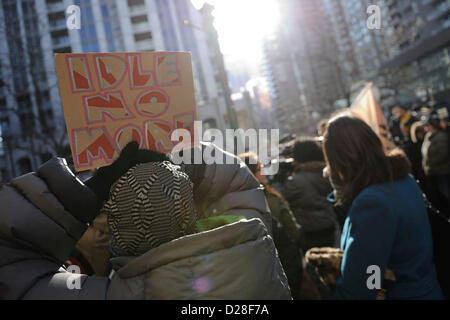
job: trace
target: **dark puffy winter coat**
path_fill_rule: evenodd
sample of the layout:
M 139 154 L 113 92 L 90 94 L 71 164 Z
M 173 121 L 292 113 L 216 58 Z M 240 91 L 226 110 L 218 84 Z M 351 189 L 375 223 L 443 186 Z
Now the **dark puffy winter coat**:
M 72 274 L 61 267 L 88 226 L 76 219 L 71 213 L 96 208 L 96 197 L 68 168 L 63 159 L 53 158 L 36 171 L 17 178 L 0 189 L 0 299 L 91 299 L 124 298 L 140 299 L 149 298 L 187 298 L 198 299 L 207 298 L 230 299 L 291 299 L 286 277 L 280 263 L 272 240 L 266 228 L 261 222 L 270 219 L 270 212 L 259 184 L 242 162 L 232 165 L 211 165 L 204 168 L 198 192 L 203 192 L 207 202 L 204 209 L 210 215 L 238 215 L 249 219 L 224 227 L 192 235 L 166 244 L 166 248 L 173 249 L 173 255 L 160 254 L 150 251 L 144 255 L 128 261 L 133 265 L 122 264 L 113 278 Z M 168 283 L 168 289 L 149 295 L 144 286 L 135 284 L 140 281 L 152 281 L 155 274 L 166 275 L 160 279 L 178 278 L 180 282 L 170 290 L 172 283 Z M 192 291 L 187 291 L 187 284 L 206 277 L 210 280 L 208 290 Z M 118 295 L 134 283 L 136 291 L 127 296 Z M 241 267 L 252 256 L 255 270 Z M 196 264 L 183 263 L 191 260 L 188 253 L 195 257 Z M 181 250 L 177 243 L 191 248 L 188 252 Z M 227 266 L 223 259 L 228 255 L 232 259 Z M 195 168 L 186 168 L 191 174 L 195 174 Z M 254 279 L 241 284 L 240 279 Z M 180 293 L 173 291 L 182 287 L 184 291 Z M 177 265 L 181 268 L 171 268 Z M 215 277 L 219 272 L 221 277 Z M 80 282 L 80 288 L 75 287 Z M 116 261 L 115 266 L 121 265 Z M 155 265 L 155 258 L 159 259 Z
M 36 173 L 30 173 L 12 180 L 9 185 L 4 185 L 0 191 L 0 299 L 105 299 L 109 281 L 107 278 L 94 276 L 78 275 L 67 272 L 61 267 L 88 226 L 76 219 L 70 212 L 90 210 L 95 207 L 95 195 L 70 172 L 63 159 L 54 158 L 39 168 Z M 68 283 L 76 283 L 81 281 L 81 290 L 68 290 Z
M 450 174 L 450 156 L 448 138 L 447 132 L 442 130 L 437 130 L 433 132 L 428 132 L 425 137 L 424 141 L 422 145 L 422 157 L 423 168 L 427 176 L 440 175 L 445 175 Z
M 283 187 L 282 193 L 288 202 L 304 234 L 305 243 L 303 248 L 304 252 L 313 247 L 333 246 L 335 242 L 335 236 L 337 224 L 337 220 L 331 203 L 327 200 L 327 196 L 332 192 L 332 188 L 328 180 L 322 176 L 322 171 L 325 166 L 324 162 L 310 162 L 302 164 L 301 168 L 296 170 L 293 176 L 289 177 Z
M 409 138 L 401 144 L 401 148 L 405 153 L 410 161 L 412 166 L 412 173 L 416 180 L 418 180 L 422 183 L 424 180 L 425 176 L 422 165 L 422 153 L 421 151 L 422 143 L 420 142 L 413 143 Z

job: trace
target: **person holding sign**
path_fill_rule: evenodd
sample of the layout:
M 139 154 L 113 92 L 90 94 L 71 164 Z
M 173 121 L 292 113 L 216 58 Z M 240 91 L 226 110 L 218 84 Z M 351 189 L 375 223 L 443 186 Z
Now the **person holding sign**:
M 14 179 L 0 190 L 1 221 L 0 238 L 0 299 L 268 299 L 291 299 L 290 290 L 271 237 L 263 223 L 269 216 L 263 192 L 249 170 L 239 162 L 233 165 L 185 165 L 182 172 L 178 166 L 172 165 L 164 154 L 138 148 L 138 143 L 127 144 L 114 164 L 100 168 L 94 176 L 84 184 L 73 175 L 63 159 L 53 158 L 36 171 Z M 72 266 L 66 269 L 61 267 L 90 222 L 99 214 L 100 208 L 108 214 L 108 222 L 114 236 L 111 247 L 115 257 L 112 261 L 116 271 L 112 278 L 78 274 L 78 270 Z M 224 152 L 216 147 L 215 152 Z
M 182 169 L 170 162 L 168 155 L 174 147 L 170 136 L 175 129 L 182 128 L 192 132 L 196 113 L 191 57 L 187 52 L 139 52 L 131 53 L 54 54 L 67 129 L 76 171 L 97 169 L 93 177 L 84 184 L 70 171 L 64 159 L 53 158 L 36 171 L 14 179 L 0 190 L 0 299 L 291 299 L 290 289 L 271 237 L 270 213 L 259 183 L 241 161 L 211 144 L 193 143 L 193 156 L 207 148 L 232 159 L 231 164 L 184 164 Z M 83 275 L 73 264 L 66 268 L 62 266 L 87 228 L 100 213 L 107 214 L 107 223 L 113 236 L 110 246 L 115 273 L 111 278 Z

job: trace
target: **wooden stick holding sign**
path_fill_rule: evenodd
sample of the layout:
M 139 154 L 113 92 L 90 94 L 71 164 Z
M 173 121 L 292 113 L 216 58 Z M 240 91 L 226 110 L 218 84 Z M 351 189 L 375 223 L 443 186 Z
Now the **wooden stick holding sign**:
M 66 124 L 76 171 L 91 169 L 110 164 L 118 155 L 123 147 L 130 141 L 137 141 L 141 147 L 167 153 L 171 151 L 174 145 L 170 138 L 173 130 L 183 128 L 193 132 L 193 125 L 196 118 L 196 111 L 191 56 L 189 52 L 137 52 L 133 53 L 97 53 L 75 54 L 55 54 L 55 61 Z

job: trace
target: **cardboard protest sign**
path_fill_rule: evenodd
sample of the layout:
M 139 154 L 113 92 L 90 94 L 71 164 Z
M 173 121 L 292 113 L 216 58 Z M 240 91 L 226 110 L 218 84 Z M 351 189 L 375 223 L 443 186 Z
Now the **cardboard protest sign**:
M 170 139 L 172 131 L 178 128 L 184 128 L 192 132 L 196 113 L 191 57 L 189 52 L 136 52 L 134 53 L 94 53 L 72 54 L 55 54 L 55 60 L 63 109 L 75 167 L 77 171 L 100 167 L 111 163 L 119 154 L 122 148 L 130 141 L 137 141 L 141 147 L 167 153 L 171 151 L 175 144 Z
M 350 107 L 350 114 L 362 120 L 368 124 L 379 137 L 385 149 L 389 150 L 396 146 L 389 140 L 390 134 L 387 122 L 379 105 L 375 98 L 371 84 L 368 84 L 362 91 Z

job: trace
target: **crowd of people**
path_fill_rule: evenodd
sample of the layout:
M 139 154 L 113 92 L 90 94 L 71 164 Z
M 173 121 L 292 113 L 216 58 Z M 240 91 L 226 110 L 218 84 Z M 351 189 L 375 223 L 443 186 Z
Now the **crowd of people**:
M 429 199 L 442 213 L 450 213 L 450 194 L 449 190 L 450 180 L 450 158 L 449 154 L 450 142 L 449 138 L 450 130 L 448 124 L 448 116 L 440 116 L 436 113 L 432 113 L 423 119 L 418 115 L 414 115 L 409 111 L 402 107 L 395 107 L 393 111 L 392 127 L 391 131 L 395 142 L 406 154 L 411 162 L 412 166 L 412 173 Z
M 34 172 L 14 179 L 0 189 L 0 298 L 5 299 L 398 299 L 444 299 L 448 284 L 438 277 L 433 248 L 433 236 L 423 192 L 440 213 L 449 214 L 450 144 L 447 122 L 432 115 L 423 121 L 401 107 L 395 108 L 391 131 L 398 148 L 385 151 L 378 136 L 364 121 L 343 114 L 319 123 L 317 137 L 298 137 L 282 155 L 291 159 L 275 178 L 261 175 L 261 165 L 254 153 L 232 155 L 207 142 L 196 147 L 192 156 L 208 147 L 225 157 L 231 157 L 234 164 L 172 164 L 170 156 L 139 148 L 137 142 L 128 144 L 114 163 L 99 169 L 84 182 L 74 176 L 64 159 L 53 158 Z M 378 267 L 383 278 L 382 286 L 368 287 L 369 268 Z

